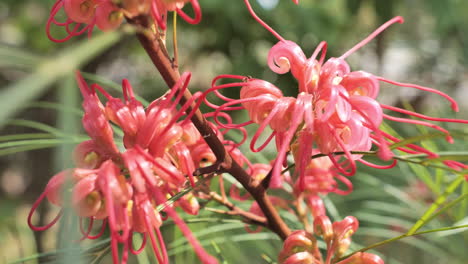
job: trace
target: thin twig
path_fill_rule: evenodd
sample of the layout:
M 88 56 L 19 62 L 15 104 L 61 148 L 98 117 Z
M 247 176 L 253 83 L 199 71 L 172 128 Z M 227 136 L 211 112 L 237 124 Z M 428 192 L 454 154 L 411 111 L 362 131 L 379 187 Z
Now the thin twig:
M 232 203 L 218 194 L 214 192 L 210 192 L 209 195 L 212 200 L 224 206 L 230 210 L 228 211 L 217 211 L 215 212 L 231 215 L 237 215 L 242 217 L 244 222 L 251 224 L 267 227 L 267 222 L 265 218 L 252 213 L 247 211 L 245 211 L 236 206 Z

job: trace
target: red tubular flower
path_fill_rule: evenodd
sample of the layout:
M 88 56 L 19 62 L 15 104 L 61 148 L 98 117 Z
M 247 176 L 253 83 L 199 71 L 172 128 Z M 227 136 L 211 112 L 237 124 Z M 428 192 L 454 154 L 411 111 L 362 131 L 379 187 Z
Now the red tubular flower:
M 166 203 L 166 199 L 183 190 L 188 182 L 195 187 L 196 180 L 192 175 L 202 159 L 196 155 L 208 156 L 193 151 L 193 145 L 202 146 L 203 141 L 189 120 L 178 121 L 183 116 L 190 117 L 194 112 L 185 112 L 199 95 L 195 94 L 194 99 L 187 102 L 178 110 L 176 106 L 181 99 L 190 79 L 190 73 L 184 73 L 176 84 L 166 96 L 153 101 L 146 110 L 135 98 L 132 87 L 126 79 L 122 83 L 124 100 L 113 97 L 97 84 L 89 86 L 78 72 L 76 76 L 80 90 L 84 98 L 83 105 L 84 110 L 83 125 L 91 139 L 78 145 L 74 153 L 77 169 L 61 172 L 52 178 L 39 198 L 34 204 L 27 221 L 33 230 L 45 230 L 55 224 L 60 217 L 60 213 L 50 224 L 40 227 L 32 226 L 32 216 L 41 201 L 46 198 L 55 205 L 62 206 L 61 191 L 68 177 L 72 192 L 72 204 L 80 218 L 89 218 L 89 225 L 86 231 L 80 223 L 83 238 L 94 239 L 101 236 L 107 226 L 110 232 L 113 263 L 126 263 L 129 251 L 134 254 L 141 252 L 148 237 L 159 263 L 168 263 L 168 257 L 160 230 L 163 220 L 156 206 Z M 177 215 L 174 208 L 166 206 L 165 212 L 174 220 L 192 245 L 196 253 L 203 263 L 217 263 L 216 259 L 206 253 L 185 224 Z M 191 194 L 174 203 L 190 214 L 198 214 L 199 206 L 195 196 Z M 121 153 L 114 141 L 113 131 L 110 121 L 122 129 L 125 149 Z M 131 244 L 133 232 L 143 233 L 144 241 L 140 249 L 135 250 Z M 90 232 L 95 219 L 103 219 L 103 225 L 100 233 L 93 236 Z M 105 107 L 97 97 L 96 90 L 102 93 L 107 100 Z M 119 244 L 123 244 L 123 250 L 119 257 Z M 189 128 L 184 133 L 183 128 Z M 233 147 L 230 152 L 236 152 Z

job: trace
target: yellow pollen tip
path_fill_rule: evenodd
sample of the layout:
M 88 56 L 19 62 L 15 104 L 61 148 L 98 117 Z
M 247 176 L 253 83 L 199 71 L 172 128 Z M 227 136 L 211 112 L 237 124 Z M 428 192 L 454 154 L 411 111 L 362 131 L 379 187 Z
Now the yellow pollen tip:
M 85 156 L 84 160 L 86 164 L 91 163 L 95 161 L 99 158 L 99 155 L 95 152 L 90 152 Z
M 123 16 L 123 13 L 119 11 L 114 11 L 109 14 L 108 18 L 110 22 L 115 22 L 119 21 Z

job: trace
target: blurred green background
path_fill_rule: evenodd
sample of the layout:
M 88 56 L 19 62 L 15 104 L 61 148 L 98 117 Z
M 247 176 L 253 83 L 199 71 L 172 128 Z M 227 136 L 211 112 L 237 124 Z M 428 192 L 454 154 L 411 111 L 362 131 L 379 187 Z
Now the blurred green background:
M 0 263 L 10 263 L 28 258 L 27 263 L 57 261 L 52 258 L 34 255 L 62 248 L 78 248 L 67 236 L 70 232 L 66 225 L 44 232 L 34 233 L 27 228 L 26 217 L 32 203 L 41 193 L 49 178 L 59 171 L 72 166 L 71 153 L 74 145 L 86 138 L 80 124 L 80 96 L 73 79 L 75 68 L 87 73 L 86 77 L 110 87 L 118 86 L 122 78 L 128 78 L 139 95 L 150 101 L 165 92 L 167 88 L 135 38 L 124 25 L 118 32 L 103 34 L 96 29 L 91 40 L 82 35 L 62 44 L 50 42 L 45 35 L 45 24 L 53 1 L 24 1 L 1 0 L 0 8 Z M 298 43 L 306 54 L 311 54 L 320 41 L 325 40 L 329 45 L 328 57 L 340 55 L 384 22 L 397 15 L 403 16 L 406 21 L 403 25 L 395 25 L 348 59 L 353 70 L 361 69 L 394 80 L 415 83 L 439 89 L 453 96 L 460 102 L 461 110 L 458 114 L 451 113 L 447 102 L 436 96 L 409 89 L 383 85 L 379 99 L 384 103 L 412 107 L 420 112 L 445 117 L 468 118 L 468 1 L 462 0 L 302 0 L 298 7 L 289 0 L 251 0 L 252 4 L 260 16 L 283 36 Z M 178 26 L 180 70 L 193 72 L 190 90 L 208 89 L 212 78 L 219 74 L 237 74 L 260 78 L 273 82 L 288 94 L 296 94 L 297 85 L 289 74 L 277 76 L 266 65 L 267 52 L 277 41 L 251 18 L 242 0 L 200 0 L 203 16 L 202 24 L 195 26 L 179 21 Z M 380 172 L 363 167 L 353 179 L 356 191 L 346 198 L 330 194 L 327 204 L 330 216 L 338 221 L 348 214 L 361 219 L 361 228 L 354 237 L 355 249 L 398 235 L 409 228 L 454 177 L 447 172 L 414 165 L 402 164 L 392 170 Z M 268 263 L 268 259 L 275 261 L 281 245 L 275 235 L 266 231 L 256 234 L 247 234 L 239 221 L 219 222 L 215 214 L 204 211 L 200 217 L 210 221 L 191 225 L 199 238 L 213 254 L 221 255 L 229 263 Z M 460 231 L 429 235 L 407 239 L 379 248 L 380 254 L 389 263 L 466 263 L 468 233 Z M 164 230 L 174 263 L 198 263 L 179 234 L 169 223 Z M 446 128 L 461 132 L 454 146 L 440 140 L 424 141 L 424 146 L 435 151 L 467 151 L 467 126 L 444 124 Z M 434 228 L 466 223 L 467 199 L 429 224 Z M 37 221 L 45 222 L 57 212 L 57 208 L 42 206 Z M 396 127 L 397 132 L 404 136 L 413 136 L 430 130 Z M 153 263 L 149 249 L 148 256 L 131 257 L 130 263 Z M 274 157 L 274 152 L 252 157 L 255 161 L 263 161 Z M 301 228 L 292 215 L 284 215 L 292 228 Z M 457 194 L 468 192 L 465 182 Z M 238 205 L 248 210 L 249 203 Z M 101 263 L 111 262 L 108 255 Z M 93 244 L 85 243 L 82 248 Z

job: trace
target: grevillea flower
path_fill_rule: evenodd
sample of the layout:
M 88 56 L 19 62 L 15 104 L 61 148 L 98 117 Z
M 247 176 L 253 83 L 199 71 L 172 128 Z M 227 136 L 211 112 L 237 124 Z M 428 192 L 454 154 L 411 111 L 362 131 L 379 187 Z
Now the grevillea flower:
M 129 251 L 133 254 L 138 254 L 145 247 L 148 237 L 159 264 L 169 262 L 160 228 L 164 220 L 160 213 L 161 209 L 175 222 L 191 244 L 202 263 L 218 263 L 216 259 L 205 252 L 182 219 L 176 214 L 175 205 L 190 214 L 198 215 L 199 205 L 193 193 L 185 196 L 174 204 L 166 204 L 167 199 L 178 193 L 190 184 L 194 187 L 196 180 L 192 174 L 208 154 L 192 151 L 195 145 L 202 146 L 201 138 L 198 132 L 189 121 L 193 112 L 185 113 L 186 109 L 197 98 L 197 94 L 179 109 L 176 108 L 190 79 L 190 74 L 184 73 L 174 87 L 164 96 L 154 101 L 145 109 L 141 103 L 135 99 L 132 88 L 127 80 L 122 81 L 124 100 L 113 97 L 97 84 L 89 86 L 77 71 L 76 78 L 84 99 L 83 103 L 84 113 L 82 123 L 91 140 L 84 141 L 75 148 L 74 158 L 77 168 L 60 172 L 51 179 L 42 194 L 34 204 L 28 218 L 28 223 L 33 230 L 45 230 L 55 224 L 60 217 L 60 213 L 52 222 L 42 227 L 32 225 L 32 217 L 36 209 L 43 199 L 47 198 L 53 205 L 64 206 L 61 198 L 64 185 L 68 181 L 71 187 L 71 198 L 72 204 L 81 220 L 88 218 L 88 229 L 80 225 L 83 235 L 82 239 L 96 239 L 102 235 L 107 226 L 109 230 L 114 263 L 119 263 L 118 245 L 122 243 L 123 249 L 120 259 L 121 263 L 126 263 Z M 115 143 L 111 122 L 120 127 L 124 135 L 122 152 Z M 144 238 L 140 249 L 133 249 L 132 238 L 134 232 L 141 233 Z M 102 220 L 101 231 L 96 235 L 90 235 L 95 220 Z M 95 91 L 102 93 L 107 100 L 104 106 Z M 182 116 L 189 117 L 180 122 Z
M 384 264 L 383 260 L 376 255 L 368 253 L 358 253 L 338 262 L 337 261 L 347 250 L 351 242 L 351 237 L 356 231 L 359 225 L 357 219 L 349 215 L 341 221 L 331 223 L 330 219 L 325 214 L 315 218 L 314 223 L 314 229 L 313 234 L 302 230 L 295 231 L 290 234 L 284 242 L 283 249 L 280 251 L 278 259 L 280 264 L 329 264 L 333 263 L 342 264 Z M 319 250 L 315 236 L 321 236 L 327 245 L 325 259 L 322 254 Z
M 207 101 L 208 105 L 215 109 L 215 119 L 218 125 L 228 128 L 236 128 L 255 123 L 260 125 L 250 144 L 251 151 L 260 151 L 274 138 L 278 152 L 277 158 L 273 166 L 273 177 L 279 175 L 289 152 L 293 154 L 296 166 L 295 174 L 299 179 L 297 188 L 303 192 L 306 187 L 306 175 L 311 173 L 315 165 L 309 161 L 315 148 L 321 154 L 327 155 L 333 166 L 339 172 L 340 179 L 351 190 L 351 183 L 341 175 L 350 176 L 356 172 L 355 160 L 379 169 L 391 168 L 396 165 L 396 161 L 384 166 L 372 164 L 362 159 L 362 155 L 352 154 L 351 151 L 369 151 L 373 145 L 378 146 L 378 156 L 383 160 L 390 160 L 393 155 L 388 146 L 398 141 L 378 128 L 384 119 L 427 126 L 445 133 L 448 142 L 454 142 L 448 131 L 437 125 L 425 121 L 405 118 L 399 118 L 383 113 L 385 109 L 431 121 L 468 123 L 464 120 L 430 117 L 395 107 L 380 104 L 376 100 L 379 90 L 379 82 L 385 82 L 400 86 L 418 89 L 440 95 L 450 102 L 453 110 L 458 111 L 458 105 L 451 97 L 437 90 L 412 84 L 402 83 L 388 80 L 363 71 L 351 71 L 345 59 L 391 25 L 404 22 L 401 17 L 395 17 L 380 27 L 362 41 L 338 58 L 331 58 L 325 61 L 327 42 L 321 42 L 310 58 L 306 57 L 299 46 L 295 43 L 284 39 L 254 14 L 249 3 L 245 1 L 253 17 L 280 40 L 269 52 L 268 63 L 270 69 L 279 74 L 291 72 L 298 82 L 298 95 L 294 97 L 285 97 L 279 88 L 266 81 L 234 75 L 220 75 L 214 79 L 212 87 L 206 93 L 213 93 L 227 102 L 219 107 Z M 240 124 L 224 124 L 216 118 L 224 111 L 240 110 L 246 109 L 251 120 Z M 219 90 L 232 87 L 241 87 L 240 99 L 231 99 L 220 94 Z M 268 125 L 273 131 L 263 144 L 257 148 L 255 143 Z M 430 154 L 431 158 L 437 155 L 413 144 L 408 144 L 405 149 L 419 153 Z M 218 80 L 227 78 L 240 80 L 232 83 L 217 85 Z M 338 190 L 332 183 L 330 191 Z M 446 165 L 457 167 L 452 161 Z M 335 155 L 336 151 L 344 154 Z
M 165 31 L 168 11 L 175 11 L 186 21 L 191 24 L 198 24 L 201 20 L 201 11 L 198 0 L 124 0 L 120 1 L 104 0 L 57 0 L 51 9 L 49 18 L 46 25 L 46 31 L 49 38 L 55 42 L 62 42 L 66 41 L 72 37 L 80 35 L 87 32 L 88 36 L 91 36 L 94 26 L 96 26 L 103 31 L 108 31 L 116 29 L 122 23 L 124 16 L 130 18 L 142 15 L 151 15 L 158 26 Z M 53 37 L 50 31 L 53 25 L 60 27 L 64 27 L 67 35 L 61 39 Z M 187 2 L 190 2 L 194 11 L 195 16 L 193 18 L 187 15 L 182 9 Z M 63 22 L 58 22 L 55 18 L 62 8 L 68 18 Z

